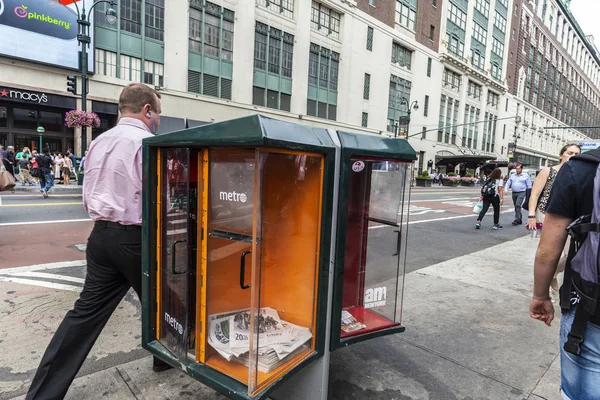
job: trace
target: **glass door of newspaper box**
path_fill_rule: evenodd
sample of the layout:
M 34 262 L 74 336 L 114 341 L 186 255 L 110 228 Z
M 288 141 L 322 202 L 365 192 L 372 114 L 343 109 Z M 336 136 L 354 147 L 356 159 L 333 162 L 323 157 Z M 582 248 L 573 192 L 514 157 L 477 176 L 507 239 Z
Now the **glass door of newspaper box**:
M 323 159 L 322 155 L 269 150 L 229 149 L 209 149 L 209 198 L 206 301 L 207 308 L 206 365 L 248 385 L 248 396 L 255 396 L 292 370 L 308 357 L 315 353 L 316 298 L 318 277 Z
M 183 148 L 159 149 L 158 203 L 156 297 L 156 339 L 188 372 L 197 376 L 209 370 L 215 371 L 246 386 L 247 398 L 261 398 L 273 384 L 297 370 L 304 361 L 317 353 L 317 296 L 319 279 L 324 161 L 323 154 L 256 148 L 214 148 L 201 149 Z M 223 385 L 232 385 L 224 378 Z
M 401 320 L 407 235 L 411 163 L 393 159 L 359 156 L 351 156 L 342 168 L 341 203 L 338 226 L 342 234 L 338 239 L 338 271 L 336 275 L 334 302 L 338 301 L 333 314 L 338 313 L 332 322 L 332 349 L 373 337 L 403 331 Z

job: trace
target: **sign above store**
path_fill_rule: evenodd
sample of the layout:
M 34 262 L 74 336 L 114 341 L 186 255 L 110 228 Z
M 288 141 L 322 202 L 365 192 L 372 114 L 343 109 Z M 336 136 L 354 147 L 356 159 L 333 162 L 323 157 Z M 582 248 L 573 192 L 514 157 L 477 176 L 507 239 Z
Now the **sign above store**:
M 36 92 L 17 88 L 3 87 L 0 86 L 0 102 L 6 101 L 18 103 L 22 103 L 34 105 L 42 105 L 60 108 L 74 109 L 76 106 L 76 98 L 72 97 L 62 96 L 40 92 Z
M 24 91 L 16 90 L 12 90 L 0 89 L 0 99 L 8 98 L 14 100 L 21 100 L 27 102 L 31 102 L 40 104 L 48 102 L 48 96 L 43 93 L 36 93 Z

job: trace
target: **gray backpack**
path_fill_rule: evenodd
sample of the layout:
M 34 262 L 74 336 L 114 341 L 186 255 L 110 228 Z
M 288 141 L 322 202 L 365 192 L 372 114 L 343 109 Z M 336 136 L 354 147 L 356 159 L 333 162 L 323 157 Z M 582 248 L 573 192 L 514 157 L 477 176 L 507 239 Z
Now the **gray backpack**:
M 564 347 L 566 351 L 576 355 L 581 355 L 581 346 L 588 320 L 597 323 L 600 317 L 600 283 L 599 278 L 600 258 L 600 148 L 575 157 L 579 160 L 591 162 L 598 164 L 594 181 L 594 187 L 593 210 L 592 214 L 582 216 L 568 226 L 567 230 L 572 240 L 570 251 L 570 264 L 571 270 L 569 280 L 563 289 L 568 291 L 566 295 L 573 291 L 577 293 L 580 299 L 576 310 L 572 327 Z

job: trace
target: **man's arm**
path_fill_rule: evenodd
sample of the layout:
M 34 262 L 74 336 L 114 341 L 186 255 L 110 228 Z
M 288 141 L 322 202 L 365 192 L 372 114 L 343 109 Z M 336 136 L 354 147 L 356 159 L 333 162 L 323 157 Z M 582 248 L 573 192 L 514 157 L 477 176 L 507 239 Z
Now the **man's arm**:
M 504 188 L 504 192 L 507 193 L 508 191 L 512 186 L 512 176 L 509 176 L 509 177 L 506 182 L 506 184 Z
M 530 174 L 527 174 L 526 181 L 526 188 L 528 189 L 532 189 L 532 185 L 531 178 L 529 175 Z

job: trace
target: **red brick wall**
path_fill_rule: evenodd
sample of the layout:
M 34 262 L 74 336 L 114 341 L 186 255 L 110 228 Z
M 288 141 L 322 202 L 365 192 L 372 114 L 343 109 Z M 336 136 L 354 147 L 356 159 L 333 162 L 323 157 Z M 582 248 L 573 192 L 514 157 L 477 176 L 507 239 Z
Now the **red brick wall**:
M 433 0 L 420 0 L 418 3 L 416 21 L 416 40 L 423 45 L 437 52 L 439 48 L 441 19 L 442 11 L 445 6 L 445 0 L 436 0 L 436 6 L 433 6 Z M 435 28 L 433 40 L 430 40 L 430 28 L 432 24 Z
M 358 9 L 379 20 L 392 27 L 396 26 L 395 25 L 395 0 L 376 0 L 374 7 L 369 4 L 369 0 L 357 0 L 357 5 Z

